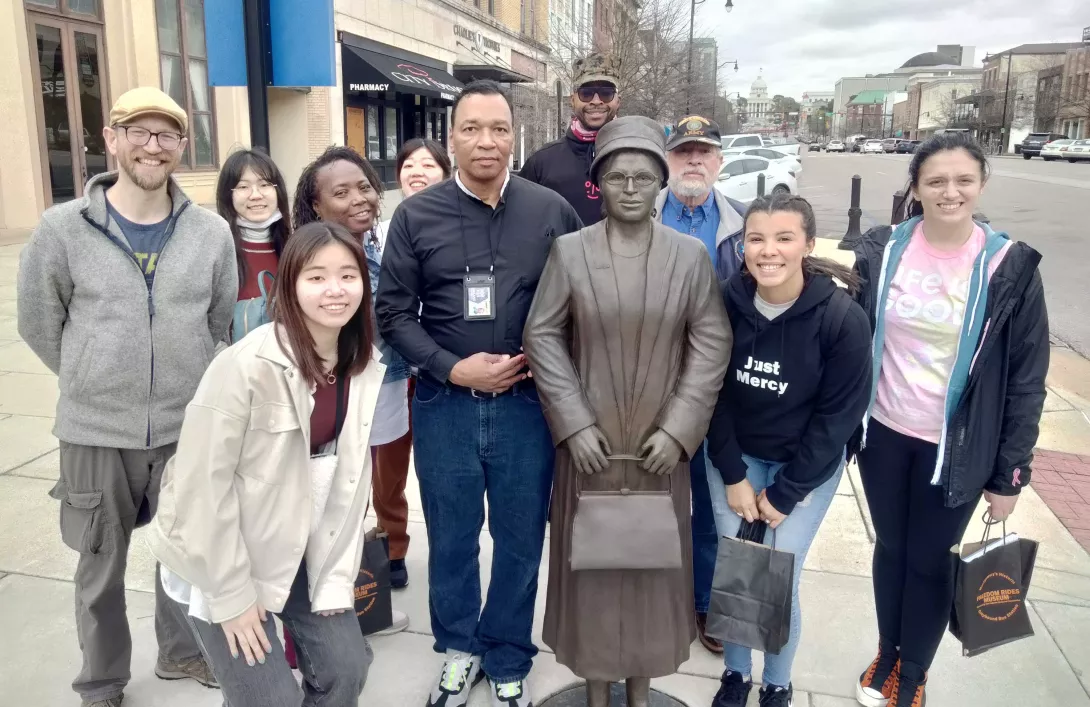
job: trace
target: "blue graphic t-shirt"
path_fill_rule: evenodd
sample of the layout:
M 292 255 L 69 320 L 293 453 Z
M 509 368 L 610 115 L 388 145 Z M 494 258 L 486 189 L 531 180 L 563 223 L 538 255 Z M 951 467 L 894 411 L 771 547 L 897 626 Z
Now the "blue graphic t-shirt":
M 110 203 L 107 198 L 106 205 L 109 218 L 116 222 L 126 239 L 144 275 L 148 289 L 152 288 L 155 271 L 160 253 L 165 243 L 171 216 L 155 224 L 140 224 L 132 222 L 121 215 Z

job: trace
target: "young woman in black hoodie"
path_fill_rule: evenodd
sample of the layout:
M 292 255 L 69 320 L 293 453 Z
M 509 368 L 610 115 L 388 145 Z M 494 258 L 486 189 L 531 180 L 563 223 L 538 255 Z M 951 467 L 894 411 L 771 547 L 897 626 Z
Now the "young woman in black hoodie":
M 870 355 L 871 333 L 865 312 L 834 281 L 835 277 L 854 291 L 860 282 L 847 267 L 812 255 L 816 234 L 815 216 L 807 200 L 796 196 L 775 194 L 755 200 L 745 215 L 744 240 L 745 269 L 723 284 L 723 295 L 735 339 L 731 360 L 708 433 L 708 460 L 719 473 L 707 475 L 719 536 L 735 537 L 743 521 L 763 521 L 777 533 L 766 533 L 766 542 L 796 555 L 790 640 L 778 655 L 766 654 L 760 707 L 789 707 L 792 703 L 791 666 L 799 641 L 801 621 L 797 588 L 805 556 L 830 505 L 845 464 L 845 447 L 867 405 L 871 379 Z M 743 707 L 752 687 L 750 649 L 728 643 L 724 645 L 725 673 L 712 707 Z

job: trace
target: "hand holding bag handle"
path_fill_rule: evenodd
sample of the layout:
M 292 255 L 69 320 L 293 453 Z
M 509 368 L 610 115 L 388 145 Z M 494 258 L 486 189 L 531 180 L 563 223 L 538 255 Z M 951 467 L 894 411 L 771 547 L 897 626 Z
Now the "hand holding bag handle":
M 679 569 L 683 566 L 680 531 L 671 493 L 667 491 L 636 491 L 626 488 L 616 491 L 583 491 L 581 474 L 576 471 L 576 508 L 572 531 L 570 559 L 572 570 L 636 570 Z M 642 457 L 630 454 L 607 455 L 607 461 L 645 461 Z

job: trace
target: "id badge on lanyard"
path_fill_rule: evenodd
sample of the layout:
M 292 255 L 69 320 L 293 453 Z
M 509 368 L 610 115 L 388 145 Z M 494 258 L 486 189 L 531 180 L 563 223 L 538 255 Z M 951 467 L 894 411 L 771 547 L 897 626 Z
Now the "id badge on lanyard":
M 464 319 L 468 321 L 487 320 L 495 320 L 495 278 L 493 272 L 472 272 L 467 269 L 463 279 L 464 303 Z

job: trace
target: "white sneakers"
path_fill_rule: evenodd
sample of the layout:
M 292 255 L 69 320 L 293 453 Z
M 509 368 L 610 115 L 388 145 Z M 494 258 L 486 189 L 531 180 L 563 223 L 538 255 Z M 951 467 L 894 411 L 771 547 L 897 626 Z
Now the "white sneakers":
M 427 707 L 462 707 L 468 703 L 471 690 L 484 676 L 480 668 L 480 657 L 448 650 L 440 675 L 429 696 Z
M 371 635 L 378 636 L 383 636 L 392 635 L 403 631 L 409 627 L 409 618 L 405 613 L 393 608 L 392 612 L 393 622 L 391 626 L 381 631 L 376 632 Z

